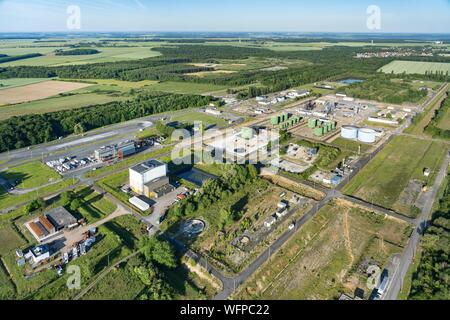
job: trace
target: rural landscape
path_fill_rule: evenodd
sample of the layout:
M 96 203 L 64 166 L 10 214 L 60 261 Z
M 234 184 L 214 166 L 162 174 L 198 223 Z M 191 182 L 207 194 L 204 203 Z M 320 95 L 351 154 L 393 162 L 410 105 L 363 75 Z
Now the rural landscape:
M 10 32 L 0 26 L 0 300 L 226 300 L 230 301 L 317 300 L 450 300 L 450 86 L 450 35 L 446 33 L 375 33 L 191 32 Z

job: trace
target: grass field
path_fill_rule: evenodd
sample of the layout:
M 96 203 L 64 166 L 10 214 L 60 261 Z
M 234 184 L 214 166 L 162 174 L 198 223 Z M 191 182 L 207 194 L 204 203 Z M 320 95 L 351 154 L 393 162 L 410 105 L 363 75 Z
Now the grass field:
M 57 97 L 14 105 L 0 106 L 0 120 L 4 120 L 14 116 L 18 116 L 30 114 L 41 114 L 49 112 L 53 112 L 63 110 L 67 110 L 80 108 L 92 105 L 108 103 L 114 101 L 123 100 L 127 97 L 104 94 L 90 93 L 86 93 L 84 94 L 77 94 L 66 96 Z
M 25 242 L 18 234 L 11 225 L 7 224 L 5 224 L 0 226 L 0 244 L 1 242 L 0 251 L 0 256 L 2 256 L 20 247 L 25 244 Z
M 84 218 L 85 218 L 88 224 L 91 224 L 95 222 L 104 218 L 116 210 L 117 206 L 112 203 L 103 196 L 91 189 L 83 186 L 75 190 L 76 194 L 81 198 L 81 205 L 77 212 Z
M 154 84 L 145 89 L 153 91 L 158 91 L 182 94 L 203 94 L 223 90 L 227 88 L 226 86 L 223 86 L 211 84 L 194 83 L 184 82 L 173 82 L 170 81 L 166 82 L 162 82 Z
M 417 213 L 415 209 L 415 202 L 420 191 L 423 183 L 432 184 L 442 162 L 447 150 L 443 144 L 438 142 L 433 142 L 402 136 L 397 137 L 388 145 L 355 177 L 350 182 L 344 189 L 345 194 L 346 193 L 387 208 L 391 208 L 403 214 L 414 217 Z M 432 169 L 432 174 L 428 179 L 423 176 L 424 167 Z M 412 183 L 417 180 L 420 185 L 415 187 Z
M 450 130 L 450 108 L 446 111 L 445 115 L 438 124 L 438 127 L 444 130 Z
M 338 139 L 333 140 L 331 144 L 332 144 L 340 148 L 340 149 L 350 151 L 356 153 L 357 153 L 360 149 L 361 153 L 365 153 L 367 151 L 372 148 L 372 146 L 367 144 L 357 142 L 339 137 Z
M 428 71 L 436 72 L 437 71 L 441 71 L 445 73 L 448 72 L 450 73 L 450 63 L 425 62 L 411 61 L 402 61 L 396 60 L 382 67 L 379 71 L 386 73 L 390 73 L 399 74 L 403 73 L 412 74 L 424 74 Z
M 46 78 L 13 78 L 11 79 L 0 79 L 0 90 L 9 88 L 13 88 L 41 82 L 47 81 L 50 79 Z
M 46 54 L 43 56 L 24 60 L 8 62 L 2 64 L 3 67 L 12 66 L 53 66 L 66 65 L 85 64 L 105 62 L 110 62 L 149 58 L 161 55 L 157 51 L 153 51 L 151 47 L 110 47 L 92 48 L 101 52 L 99 54 L 91 55 L 65 56 L 58 56 L 54 55 L 53 51 L 60 48 L 55 47 L 53 48 L 18 48 L 6 49 L 0 48 L 0 53 L 11 55 L 15 54 L 17 55 L 27 53 L 39 53 Z
M 171 118 L 174 121 L 193 124 L 196 121 L 200 121 L 207 126 L 211 125 L 224 126 L 228 123 L 225 119 L 211 115 L 209 115 L 205 113 L 193 111 L 187 111 L 184 114 L 175 116 Z
M 60 175 L 42 163 L 38 161 L 34 161 L 19 166 L 10 168 L 4 172 L 0 172 L 0 177 L 4 178 L 12 182 L 20 181 L 16 187 L 20 189 L 29 189 L 41 186 L 61 179 Z
M 258 271 L 245 283 L 241 287 L 233 298 L 242 299 L 262 299 L 275 300 L 279 299 L 296 300 L 325 300 L 338 298 L 341 293 L 346 293 L 352 296 L 357 287 L 365 289 L 365 295 L 369 295 L 370 291 L 366 286 L 367 275 L 361 266 L 366 260 L 381 266 L 386 266 L 390 256 L 401 251 L 401 247 L 406 241 L 411 230 L 406 223 L 353 207 L 345 202 L 334 202 L 325 207 L 291 239 Z
M 44 187 L 40 188 L 35 191 L 20 195 L 11 195 L 5 192 L 3 188 L 0 188 L 0 208 L 3 209 L 8 208 L 24 203 L 31 201 L 39 197 L 44 197 L 55 193 L 59 191 L 69 187 L 77 183 L 79 180 L 68 179 L 70 180 L 66 180 Z
M 0 261 L 0 300 L 8 300 L 13 299 L 13 298 L 15 294 L 15 289 L 12 281 L 11 281 L 7 272 L 3 265 L 2 261 Z

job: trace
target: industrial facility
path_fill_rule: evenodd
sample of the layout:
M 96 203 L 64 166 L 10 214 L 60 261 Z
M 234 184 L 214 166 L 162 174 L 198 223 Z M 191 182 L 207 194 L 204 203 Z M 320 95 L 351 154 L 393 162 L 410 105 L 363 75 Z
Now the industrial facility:
M 230 130 L 225 133 L 227 134 L 218 136 L 211 140 L 205 143 L 207 147 L 213 150 L 216 155 L 223 155 L 223 158 L 235 162 L 244 163 L 249 160 L 252 160 L 254 156 L 259 156 L 257 160 L 261 160 L 262 153 L 267 150 L 268 143 L 275 143 L 279 138 L 279 134 L 263 128 L 244 127 L 239 131 Z
M 382 132 L 381 131 L 377 131 L 373 129 L 367 128 L 359 128 L 355 126 L 343 126 L 341 130 L 341 137 L 347 139 L 361 142 L 371 144 L 376 142 L 377 138 L 381 136 Z
M 77 219 L 69 212 L 63 207 L 59 207 L 49 211 L 35 219 L 26 223 L 25 226 L 35 238 L 38 242 L 42 242 L 51 238 L 58 234 L 61 230 L 65 229 L 69 229 L 74 227 L 78 225 Z
M 112 160 L 116 158 L 122 159 L 128 156 L 135 154 L 137 151 L 137 146 L 135 141 L 126 141 L 116 145 L 105 146 L 99 149 L 95 150 L 94 154 L 96 159 L 99 161 L 107 161 Z
M 155 199 L 172 191 L 174 187 L 169 184 L 169 179 L 167 176 L 167 164 L 152 159 L 133 167 L 129 169 L 130 185 L 131 190 L 138 195 L 144 196 L 151 199 Z

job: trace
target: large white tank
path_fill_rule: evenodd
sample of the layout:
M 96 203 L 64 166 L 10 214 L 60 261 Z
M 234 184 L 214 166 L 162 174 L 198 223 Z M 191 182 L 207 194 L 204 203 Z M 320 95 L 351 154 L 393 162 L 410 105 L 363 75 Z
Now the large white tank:
M 353 126 L 343 126 L 341 130 L 341 137 L 342 137 L 346 139 L 351 139 L 356 140 L 358 137 L 358 128 Z
M 373 143 L 377 140 L 376 139 L 377 134 L 375 130 L 366 128 L 362 128 L 364 129 L 360 129 L 358 133 L 358 140 L 365 143 Z

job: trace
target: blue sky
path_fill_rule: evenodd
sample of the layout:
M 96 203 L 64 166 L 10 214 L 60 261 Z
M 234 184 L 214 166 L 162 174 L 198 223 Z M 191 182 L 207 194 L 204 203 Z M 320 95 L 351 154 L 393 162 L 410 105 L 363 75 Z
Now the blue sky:
M 450 33 L 450 0 L 333 0 L 270 0 L 224 0 L 220 1 L 208 0 L 90 0 L 0 0 L 0 32 L 61 31 L 67 31 L 66 24 L 68 16 L 66 10 L 69 5 L 78 5 L 81 10 L 81 31 L 282 31 L 305 32 L 370 32 L 366 26 L 368 16 L 366 12 L 368 5 L 378 5 L 381 10 L 381 32 L 432 33 Z

